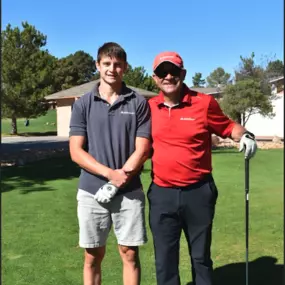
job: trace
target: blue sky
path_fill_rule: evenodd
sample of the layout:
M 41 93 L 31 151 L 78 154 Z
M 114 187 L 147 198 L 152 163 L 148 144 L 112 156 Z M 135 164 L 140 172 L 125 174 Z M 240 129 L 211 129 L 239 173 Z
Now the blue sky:
M 106 1 L 86 0 L 77 1 L 55 0 L 44 1 L 36 0 L 2 0 L 2 30 L 9 22 L 13 27 L 20 26 L 22 21 L 27 21 L 47 36 L 47 48 L 55 57 L 63 57 L 80 50 L 87 52 L 96 58 L 97 50 L 104 42 L 111 41 L 119 42 L 127 52 L 129 62 L 133 67 L 144 66 L 148 73 L 152 73 L 152 63 L 155 56 L 159 52 L 169 50 L 178 52 L 183 57 L 185 66 L 187 70 L 186 83 L 191 85 L 194 72 L 201 72 L 205 79 L 213 70 L 220 66 L 232 74 L 239 64 L 241 56 L 248 56 L 255 51 L 257 61 L 261 62 L 263 57 L 274 57 L 283 61 L 284 40 L 283 33 L 283 0 L 240 0 L 236 1 L 222 0 L 182 0 L 172 1 L 147 0 L 143 1 L 129 0 Z

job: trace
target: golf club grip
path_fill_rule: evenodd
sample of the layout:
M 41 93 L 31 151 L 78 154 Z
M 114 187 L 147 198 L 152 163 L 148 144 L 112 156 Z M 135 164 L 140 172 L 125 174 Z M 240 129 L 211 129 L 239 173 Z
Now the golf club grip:
M 246 242 L 246 285 L 248 285 L 248 275 L 248 257 L 249 239 L 249 159 L 246 158 L 245 161 L 245 223 L 246 239 L 245 244 Z
M 249 191 L 249 159 L 247 158 L 245 158 L 245 190 L 247 194 Z

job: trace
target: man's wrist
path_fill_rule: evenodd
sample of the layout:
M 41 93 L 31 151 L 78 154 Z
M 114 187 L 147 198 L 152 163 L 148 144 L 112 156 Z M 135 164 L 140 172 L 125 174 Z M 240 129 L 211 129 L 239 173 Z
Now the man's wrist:
M 111 180 L 112 172 L 115 171 L 109 168 L 105 168 L 107 169 L 102 173 L 102 177 L 103 176 L 109 180 L 110 181 Z
M 249 131 L 247 129 L 243 134 L 242 136 L 249 135 L 250 138 L 255 139 L 255 135 Z
M 123 166 L 122 170 L 123 170 L 126 175 L 128 176 L 134 173 L 134 169 L 130 167 L 126 166 Z

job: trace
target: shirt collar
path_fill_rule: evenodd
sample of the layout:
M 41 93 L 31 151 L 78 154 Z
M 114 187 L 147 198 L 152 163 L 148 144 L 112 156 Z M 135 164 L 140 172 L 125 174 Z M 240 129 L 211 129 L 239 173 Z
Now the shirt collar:
M 122 101 L 126 98 L 133 95 L 134 93 L 134 91 L 132 89 L 128 88 L 124 82 L 122 82 L 122 85 L 120 97 L 117 101 L 117 102 Z M 92 89 L 91 92 L 94 97 L 94 99 L 98 99 L 101 100 L 101 98 L 99 92 L 99 88 L 100 82 L 97 82 Z
M 191 105 L 191 97 L 194 95 L 192 90 L 189 89 L 187 85 L 183 83 L 182 96 L 180 100 L 179 104 L 183 103 L 189 105 Z M 160 91 L 158 95 L 155 99 L 155 103 L 156 102 L 158 106 L 160 106 L 164 105 L 165 100 L 164 99 L 164 95 L 162 91 Z

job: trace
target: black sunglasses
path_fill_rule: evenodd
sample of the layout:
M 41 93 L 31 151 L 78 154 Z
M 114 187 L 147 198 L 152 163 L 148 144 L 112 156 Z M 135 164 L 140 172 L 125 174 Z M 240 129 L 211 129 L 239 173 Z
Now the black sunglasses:
M 174 65 L 170 65 L 172 66 L 159 66 L 154 72 L 154 74 L 160 78 L 164 78 L 169 74 L 173 76 L 174 77 L 179 77 L 181 73 L 181 69 Z

